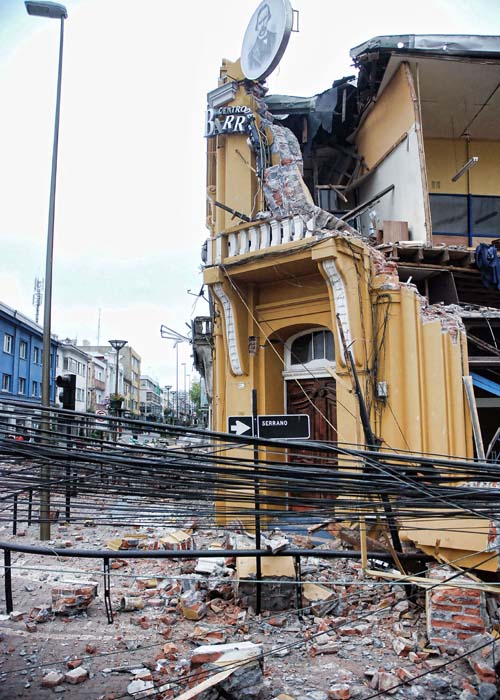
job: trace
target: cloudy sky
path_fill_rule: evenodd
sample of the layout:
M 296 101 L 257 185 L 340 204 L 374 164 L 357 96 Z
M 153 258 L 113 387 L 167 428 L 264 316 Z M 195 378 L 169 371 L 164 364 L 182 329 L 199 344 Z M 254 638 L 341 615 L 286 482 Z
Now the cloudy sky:
M 175 384 L 175 354 L 171 343 L 160 338 L 159 327 L 163 322 L 185 334 L 190 316 L 208 313 L 208 304 L 192 295 L 201 291 L 200 248 L 206 236 L 204 185 L 205 171 L 204 114 L 207 91 L 216 87 L 220 58 L 238 59 L 246 25 L 259 0 L 66 0 L 69 17 L 66 21 L 55 230 L 52 330 L 59 336 L 97 341 L 99 312 L 101 344 L 113 337 L 125 337 L 143 357 L 143 370 L 163 383 Z M 59 35 L 59 21 L 28 16 L 21 0 L 0 0 L 0 300 L 34 318 L 32 295 L 34 278 L 44 276 L 49 188 Z M 335 79 L 352 73 L 348 49 L 380 33 L 500 33 L 500 3 L 494 0 L 359 0 L 355 3 L 326 0 L 292 0 L 300 15 L 299 33 L 294 33 L 280 66 L 268 80 L 270 92 L 309 96 L 328 88 Z M 189 347 L 182 345 L 178 355 L 190 370 Z

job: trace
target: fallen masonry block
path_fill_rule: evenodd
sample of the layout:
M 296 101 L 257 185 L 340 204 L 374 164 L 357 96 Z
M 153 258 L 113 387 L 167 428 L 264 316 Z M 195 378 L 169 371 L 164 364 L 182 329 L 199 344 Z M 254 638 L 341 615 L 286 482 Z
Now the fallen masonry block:
M 238 643 L 233 643 L 214 645 L 205 645 L 200 647 L 194 651 L 191 656 L 191 665 L 194 667 L 207 663 L 214 665 L 221 666 L 231 665 L 231 667 L 249 663 L 251 661 L 256 661 L 262 656 L 262 645 L 250 642 L 242 642 Z
M 465 651 L 468 652 L 467 660 L 472 669 L 482 683 L 496 683 L 496 673 L 495 669 L 500 653 L 500 641 L 489 634 L 485 633 L 476 635 L 467 639 L 464 645 Z
M 225 568 L 225 561 L 226 561 L 224 557 L 215 557 L 211 558 L 207 557 L 200 557 L 197 561 L 195 569 L 195 573 L 212 574 L 217 571 Z
M 262 659 L 262 646 L 251 642 L 202 646 L 191 654 L 191 688 L 175 700 L 187 700 L 198 697 L 208 697 L 201 693 L 209 688 L 220 684 L 221 694 L 225 697 L 239 698 L 237 700 L 256 700 L 261 694 L 263 678 Z M 220 673 L 214 673 L 220 667 Z
M 69 671 L 65 673 L 65 679 L 68 683 L 73 684 L 78 684 L 84 682 L 88 677 L 88 671 L 80 665 L 79 667 Z
M 139 680 L 133 680 L 127 687 L 127 692 L 132 696 L 137 699 L 147 697 L 156 694 L 153 681 L 145 680 Z
M 324 601 L 328 601 L 332 599 L 335 595 L 333 590 L 322 585 L 306 582 L 302 586 L 303 597 L 310 602 Z
M 196 625 L 194 629 L 189 636 L 189 638 L 198 642 L 204 642 L 207 644 L 224 644 L 226 640 L 226 633 L 219 628 L 213 629 L 203 625 Z
M 392 645 L 394 650 L 398 656 L 404 656 L 408 655 L 408 653 L 414 649 L 413 643 L 409 640 L 402 637 L 397 637 L 393 639 Z
M 350 696 L 350 688 L 348 684 L 344 683 L 338 683 L 340 684 L 335 684 L 328 689 L 328 696 L 329 700 L 349 700 Z
M 51 594 L 52 598 L 52 608 L 55 613 L 62 614 L 75 614 L 88 608 L 97 595 L 98 587 L 98 583 L 91 581 L 83 581 L 72 580 L 60 582 L 52 588 Z
M 207 606 L 203 600 L 203 597 L 200 591 L 187 591 L 180 596 L 180 601 L 179 603 L 182 613 L 186 619 L 197 621 L 203 618 L 207 612 Z
M 159 543 L 164 549 L 169 550 L 177 551 L 194 549 L 193 539 L 190 533 L 183 530 L 177 530 L 172 532 L 171 532 L 160 538 Z
M 9 615 L 10 620 L 13 621 L 20 621 L 24 618 L 24 613 L 20 611 L 12 611 Z
M 51 671 L 45 675 L 42 679 L 41 683 L 43 687 L 50 688 L 54 688 L 58 686 L 64 682 L 64 676 L 61 672 Z
M 28 617 L 30 621 L 40 624 L 46 622 L 50 620 L 52 616 L 52 609 L 49 605 L 49 607 L 36 607 L 31 610 Z
M 461 647 L 467 639 L 486 631 L 488 623 L 485 600 L 485 593 L 471 587 L 472 581 L 464 575 L 453 579 L 453 585 L 445 585 L 430 588 L 426 592 L 427 635 L 430 643 L 440 647 Z M 431 569 L 428 574 L 431 579 L 439 581 L 454 575 L 451 569 Z M 466 584 L 462 588 L 459 584 Z
M 262 577 L 267 581 L 261 584 L 261 600 L 262 610 L 281 611 L 296 607 L 297 603 L 297 585 L 293 556 L 279 556 L 262 558 Z M 251 607 L 255 610 L 256 604 L 255 596 L 256 590 L 255 582 L 256 562 L 253 557 L 238 557 L 236 561 L 236 574 L 239 581 L 237 585 L 237 593 L 243 607 Z

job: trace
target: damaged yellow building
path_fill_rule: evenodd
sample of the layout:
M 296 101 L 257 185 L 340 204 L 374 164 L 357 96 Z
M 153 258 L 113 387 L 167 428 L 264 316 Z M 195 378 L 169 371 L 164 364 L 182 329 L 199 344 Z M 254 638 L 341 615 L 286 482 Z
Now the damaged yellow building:
M 476 246 L 500 238 L 500 177 L 496 163 L 500 142 L 499 99 L 494 89 L 500 57 L 500 37 L 375 37 L 351 52 L 360 74 L 336 81 L 329 90 L 309 98 L 266 95 L 265 79 L 249 79 L 239 61 L 222 63 L 218 87 L 207 95 L 207 224 L 210 234 L 205 247 L 204 278 L 213 300 L 213 428 L 228 431 L 228 417 L 252 415 L 252 396 L 256 397 L 258 415 L 305 414 L 310 416 L 311 439 L 361 445 L 366 443 L 347 353 L 351 352 L 372 429 L 382 449 L 469 458 L 475 456 L 471 418 L 478 411 L 484 439 L 490 440 L 499 424 L 500 386 L 494 380 L 500 354 L 496 352 L 500 302 L 499 290 L 489 291 L 473 257 Z M 463 390 L 471 371 L 477 397 Z M 486 543 L 484 532 L 470 549 Z M 476 426 L 475 444 L 481 444 L 481 429 Z

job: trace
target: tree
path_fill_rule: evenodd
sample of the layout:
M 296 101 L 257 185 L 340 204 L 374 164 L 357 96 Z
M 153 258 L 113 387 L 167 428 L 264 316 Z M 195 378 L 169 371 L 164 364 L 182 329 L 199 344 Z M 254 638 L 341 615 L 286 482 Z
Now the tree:
M 191 386 L 190 394 L 190 398 L 193 409 L 196 412 L 200 410 L 201 402 L 201 382 L 193 382 Z

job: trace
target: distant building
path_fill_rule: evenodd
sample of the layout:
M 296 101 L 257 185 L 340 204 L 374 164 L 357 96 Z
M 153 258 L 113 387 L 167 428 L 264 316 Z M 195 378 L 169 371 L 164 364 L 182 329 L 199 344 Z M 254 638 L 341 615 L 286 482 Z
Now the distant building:
M 74 374 L 76 377 L 76 384 L 75 411 L 87 411 L 87 381 L 88 365 L 91 359 L 88 354 L 74 344 L 72 340 L 66 339 L 60 343 L 57 355 L 57 374 Z
M 162 420 L 163 416 L 162 401 L 162 391 L 159 384 L 150 377 L 146 375 L 142 375 L 140 378 L 140 409 L 141 417 L 147 419 Z
M 108 360 L 104 357 L 100 357 L 96 355 L 90 354 L 87 369 L 87 410 L 93 412 L 97 410 L 104 410 L 107 406 L 107 397 L 110 393 L 106 391 L 106 380 L 108 372 Z
M 0 302 L 0 400 L 17 399 L 40 403 L 41 399 L 43 328 L 27 317 L 8 306 Z M 51 344 L 50 399 L 54 403 L 54 393 L 56 362 L 56 356 L 59 343 L 52 337 Z
M 139 416 L 140 412 L 140 387 L 141 365 L 141 357 L 131 346 L 127 345 L 120 350 L 119 357 L 119 362 L 123 369 L 123 386 L 118 388 L 125 398 L 123 409 L 128 412 Z M 102 345 L 96 346 L 88 344 L 82 344 L 80 348 L 89 354 L 104 357 L 108 360 L 108 366 L 109 372 L 115 375 L 116 357 L 116 351 L 113 350 L 110 345 Z M 115 393 L 115 384 L 111 381 L 109 388 L 109 393 Z

